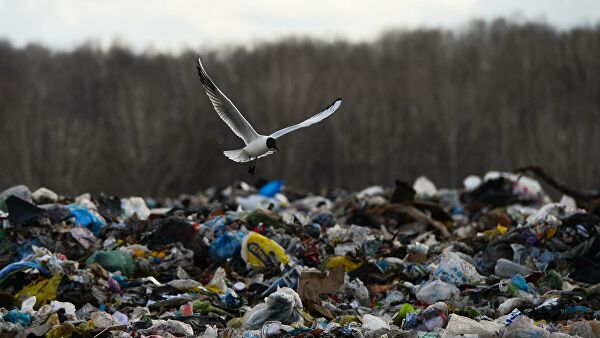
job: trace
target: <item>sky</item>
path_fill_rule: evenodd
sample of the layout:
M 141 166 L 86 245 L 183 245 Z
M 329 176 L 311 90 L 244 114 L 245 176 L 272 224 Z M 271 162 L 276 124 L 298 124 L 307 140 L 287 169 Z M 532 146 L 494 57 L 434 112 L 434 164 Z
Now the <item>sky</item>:
M 187 48 L 213 47 L 270 41 L 292 35 L 307 36 L 325 39 L 343 38 L 352 41 L 367 41 L 377 37 L 383 31 L 396 28 L 437 27 L 460 29 L 474 19 L 492 19 L 500 17 L 542 21 L 563 29 L 581 25 L 596 25 L 600 18 L 600 0 L 366 0 L 162 0 L 0 0 L 0 36 L 19 47 L 31 43 L 39 43 L 58 50 L 69 50 L 83 43 L 92 43 L 105 48 L 115 42 L 142 51 L 180 51 Z

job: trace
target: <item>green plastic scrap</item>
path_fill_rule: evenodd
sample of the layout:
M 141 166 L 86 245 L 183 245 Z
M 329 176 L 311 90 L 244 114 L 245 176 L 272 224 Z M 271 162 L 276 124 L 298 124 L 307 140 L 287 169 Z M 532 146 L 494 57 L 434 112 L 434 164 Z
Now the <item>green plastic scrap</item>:
M 398 313 L 394 316 L 393 321 L 394 325 L 396 325 L 400 326 L 403 320 L 406 318 L 407 314 L 415 312 L 415 310 L 413 306 L 409 303 L 404 303 Z
M 538 285 L 540 289 L 544 291 L 547 290 L 562 290 L 563 280 L 562 276 L 556 271 L 554 270 L 550 270 L 540 281 Z
M 86 264 L 89 265 L 93 263 L 97 263 L 107 270 L 111 272 L 121 271 L 123 273 L 128 276 L 133 276 L 135 273 L 135 263 L 132 257 L 125 253 L 121 251 L 117 250 L 111 251 L 96 251 L 86 260 Z

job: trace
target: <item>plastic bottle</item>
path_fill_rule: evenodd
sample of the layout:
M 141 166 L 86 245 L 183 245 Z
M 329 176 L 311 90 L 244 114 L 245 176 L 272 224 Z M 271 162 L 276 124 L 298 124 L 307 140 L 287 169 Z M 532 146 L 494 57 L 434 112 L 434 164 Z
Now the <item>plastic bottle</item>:
M 518 274 L 526 276 L 534 272 L 531 268 L 515 263 L 507 259 L 502 258 L 498 259 L 494 270 L 495 274 L 499 277 L 507 278 L 512 277 Z

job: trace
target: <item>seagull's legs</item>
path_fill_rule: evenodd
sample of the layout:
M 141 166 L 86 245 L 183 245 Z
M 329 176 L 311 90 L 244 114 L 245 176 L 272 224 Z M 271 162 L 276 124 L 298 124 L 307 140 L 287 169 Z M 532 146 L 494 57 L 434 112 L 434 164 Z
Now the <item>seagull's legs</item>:
M 255 158 L 251 161 L 250 165 L 249 170 L 248 172 L 252 175 L 256 174 L 255 173 L 257 159 Z

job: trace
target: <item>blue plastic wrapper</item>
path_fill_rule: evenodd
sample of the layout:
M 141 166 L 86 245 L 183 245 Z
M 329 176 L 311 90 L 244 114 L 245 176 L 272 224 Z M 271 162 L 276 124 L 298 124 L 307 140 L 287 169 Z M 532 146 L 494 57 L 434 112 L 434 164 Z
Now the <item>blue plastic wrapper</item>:
M 404 321 L 403 329 L 407 330 L 414 329 L 418 326 L 418 321 L 419 315 L 417 312 L 407 313 L 405 320 Z
M 272 180 L 267 183 L 260 188 L 259 191 L 260 194 L 266 197 L 273 197 L 282 190 L 281 189 L 281 188 L 283 184 L 283 180 Z
M 10 310 L 7 314 L 3 316 L 4 320 L 8 321 L 14 324 L 19 324 L 23 326 L 23 327 L 27 327 L 30 326 L 32 320 L 32 316 L 26 313 L 22 313 L 16 310 Z
M 238 308 L 242 305 L 240 300 L 236 293 L 232 290 L 228 288 L 225 295 L 223 296 L 222 297 L 223 301 L 227 307 L 233 309 Z
M 99 236 L 103 227 L 106 226 L 106 221 L 97 213 L 79 205 L 75 204 L 71 204 L 67 206 L 67 207 L 71 213 L 71 217 L 75 217 L 75 224 L 85 226 L 95 234 L 93 235 Z
M 233 221 L 232 217 L 228 215 L 222 215 L 209 220 L 201 225 L 202 227 L 206 228 L 210 228 L 213 230 L 214 234 L 215 237 L 219 237 L 223 235 L 228 229 L 227 225 L 231 224 Z
M 570 315 L 580 315 L 588 313 L 593 312 L 591 309 L 585 306 L 580 305 L 578 306 L 570 306 L 566 307 L 565 312 Z
M 20 261 L 22 262 L 17 262 L 9 264 L 3 268 L 0 272 L 0 282 L 3 282 L 6 277 L 13 273 L 17 271 L 29 269 L 35 269 L 39 270 L 43 274 L 49 276 L 51 273 L 41 265 L 35 262 L 27 261 Z
M 232 258 L 240 255 L 241 248 L 241 244 L 243 237 L 243 233 L 239 232 L 235 233 L 225 233 L 215 239 L 211 244 L 209 248 L 209 254 L 212 260 L 219 262 L 223 262 L 230 258 Z
M 529 286 L 526 281 L 524 277 L 519 274 L 517 274 L 511 278 L 511 282 L 514 287 L 519 290 L 528 291 L 529 291 Z

